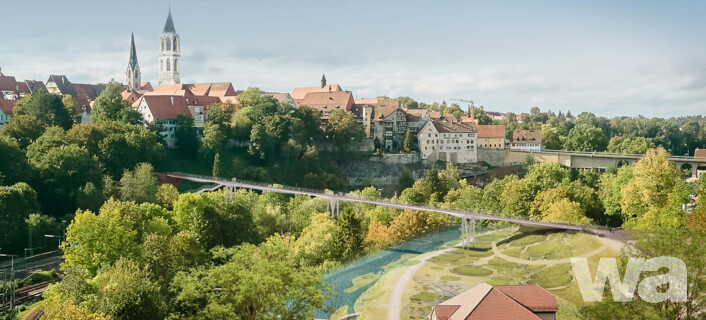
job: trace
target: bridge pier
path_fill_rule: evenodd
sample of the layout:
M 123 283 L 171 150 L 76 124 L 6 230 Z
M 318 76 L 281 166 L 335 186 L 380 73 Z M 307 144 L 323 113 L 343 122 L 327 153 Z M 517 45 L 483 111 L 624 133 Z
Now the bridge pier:
M 475 233 L 476 219 L 472 218 L 468 218 L 462 217 L 462 247 L 465 249 L 470 249 L 471 247 L 475 248 Z
M 339 200 L 327 199 L 327 214 L 331 214 L 331 219 L 338 219 L 339 217 Z
M 230 186 L 226 185 L 224 186 L 225 196 L 225 200 L 226 204 L 231 203 L 235 203 L 236 201 L 236 194 L 237 188 L 234 186 Z

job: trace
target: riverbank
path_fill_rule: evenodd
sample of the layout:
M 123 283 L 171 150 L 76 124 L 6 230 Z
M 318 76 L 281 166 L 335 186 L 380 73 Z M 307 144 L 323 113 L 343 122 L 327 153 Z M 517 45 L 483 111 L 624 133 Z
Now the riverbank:
M 560 305 L 573 306 L 583 303 L 568 260 L 569 257 L 588 257 L 589 266 L 594 269 L 601 257 L 617 257 L 621 245 L 617 242 L 588 234 L 573 232 L 557 232 L 527 233 L 514 229 L 501 229 L 487 232 L 477 237 L 475 249 L 465 250 L 455 247 L 441 248 L 412 258 L 385 273 L 367 290 L 361 294 L 355 305 L 355 310 L 363 313 L 359 319 L 423 319 L 429 312 L 431 306 L 439 303 L 482 282 L 494 285 L 503 285 L 536 283 L 546 288 L 556 295 Z

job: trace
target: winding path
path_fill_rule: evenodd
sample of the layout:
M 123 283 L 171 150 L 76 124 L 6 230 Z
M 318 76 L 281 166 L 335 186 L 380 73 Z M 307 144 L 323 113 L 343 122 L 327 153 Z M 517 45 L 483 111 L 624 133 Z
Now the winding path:
M 511 262 L 519 264 L 532 265 L 550 265 L 570 263 L 570 258 L 555 260 L 529 260 L 512 257 L 502 253 L 497 247 L 496 243 L 492 243 L 492 249 L 495 256 Z M 576 258 L 587 258 L 596 255 L 604 250 L 610 246 L 604 243 L 602 246 L 590 252 L 580 255 L 573 257 Z

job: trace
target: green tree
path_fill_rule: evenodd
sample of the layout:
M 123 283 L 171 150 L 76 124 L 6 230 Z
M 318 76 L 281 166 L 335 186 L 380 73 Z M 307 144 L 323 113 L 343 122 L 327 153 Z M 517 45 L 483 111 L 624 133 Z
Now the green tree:
M 216 153 L 214 157 L 212 172 L 212 176 L 215 177 L 219 177 L 220 175 L 220 153 Z
M 0 185 L 5 184 L 10 185 L 22 181 L 29 181 L 32 176 L 32 171 L 26 159 L 24 154 L 16 142 L 6 137 L 0 136 L 0 154 L 2 154 L 2 161 L 0 161 Z
M 102 178 L 102 173 L 98 160 L 89 154 L 87 150 L 74 144 L 63 145 L 51 148 L 41 155 L 33 151 L 43 149 L 40 139 L 28 148 L 28 152 L 36 155 L 28 159 L 31 166 L 38 172 L 41 183 L 39 190 L 39 199 L 44 211 L 55 215 L 70 213 L 76 209 L 79 190 L 88 182 L 99 185 Z
M 30 186 L 25 183 L 18 183 L 11 186 L 0 186 L 0 250 L 11 252 L 19 253 L 24 243 L 26 232 L 25 221 L 31 214 L 39 212 L 39 207 L 37 201 L 37 194 Z
M 608 172 L 601 175 L 599 184 L 598 193 L 601 201 L 605 210 L 605 214 L 608 219 L 608 224 L 616 227 L 621 225 L 623 221 L 623 216 L 621 206 L 622 197 L 621 192 L 623 188 L 633 177 L 633 170 L 631 166 L 624 166 L 615 172 Z
M 126 170 L 123 174 L 123 176 L 120 181 L 120 189 L 121 199 L 124 201 L 132 201 L 136 203 L 157 203 L 156 195 L 159 187 L 159 185 L 157 177 L 151 164 L 145 163 L 141 163 L 136 166 L 134 170 Z
M 323 308 L 327 298 L 331 296 L 331 286 L 322 281 L 322 275 L 315 269 L 302 267 L 297 264 L 293 252 L 285 243 L 288 239 L 277 236 L 270 239 L 258 247 L 248 244 L 231 249 L 217 251 L 215 255 L 226 263 L 206 269 L 200 268 L 187 273 L 178 274 L 173 283 L 172 290 L 176 295 L 175 317 L 189 319 L 262 319 L 268 320 L 283 319 L 301 320 L 313 318 L 315 309 Z
M 103 196 L 103 190 L 102 190 L 91 182 L 87 182 L 84 186 L 79 189 L 77 196 L 77 200 L 78 208 L 85 210 L 97 211 L 105 200 Z
M 96 99 L 93 104 L 91 111 L 91 117 L 90 121 L 94 123 L 112 121 L 118 121 L 136 125 L 142 123 L 142 117 L 140 113 L 133 109 L 128 101 L 123 99 L 120 93 L 121 87 L 117 82 L 110 82 L 100 95 Z
M 97 310 L 116 319 L 164 319 L 164 314 L 167 309 L 165 297 L 161 294 L 159 285 L 150 279 L 151 275 L 147 268 L 140 266 L 137 262 L 125 259 L 120 259 L 111 268 L 95 277 L 94 281 L 98 290 L 95 303 Z
M 407 129 L 405 135 L 405 137 L 403 141 L 403 150 L 405 153 L 409 153 L 416 149 L 414 145 L 414 140 L 412 135 L 409 129 Z
M 167 210 L 172 210 L 174 204 L 178 199 L 179 193 L 176 187 L 168 182 L 164 184 L 160 185 L 157 191 L 156 195 L 157 203 Z
M 196 129 L 194 125 L 194 119 L 188 116 L 178 115 L 176 120 L 177 126 L 175 134 L 176 139 L 176 147 L 181 155 L 187 158 L 194 158 L 197 154 L 199 147 L 199 143 Z
M 46 90 L 42 88 L 19 100 L 15 105 L 13 112 L 13 117 L 23 115 L 34 116 L 44 127 L 53 126 L 58 126 L 66 130 L 72 127 L 73 121 L 72 117 L 62 103 L 61 97 L 57 95 L 49 94 Z
M 36 117 L 29 115 L 16 115 L 10 118 L 9 122 L 5 124 L 0 132 L 0 135 L 14 139 L 18 144 L 21 149 L 25 149 L 33 142 L 43 134 L 46 128 Z
M 62 103 L 67 112 L 74 123 L 80 124 L 82 120 L 82 116 L 77 112 L 75 100 L 73 98 L 70 94 L 65 94 L 62 99 Z
M 207 124 L 204 129 L 203 136 L 201 142 L 201 146 L 199 150 L 199 154 L 203 157 L 207 159 L 214 158 L 216 153 L 219 153 L 223 151 L 224 145 L 226 140 L 226 136 L 218 124 Z
M 681 174 L 674 164 L 667 159 L 671 156 L 662 147 L 648 150 L 644 158 L 635 163 L 633 167 L 633 176 L 621 190 L 621 208 L 628 227 L 648 229 L 659 228 L 679 228 L 683 226 L 684 220 L 684 213 L 681 208 L 682 204 L 690 201 L 688 196 L 691 191 L 681 179 Z
M 610 139 L 607 149 L 608 152 L 628 154 L 645 154 L 647 150 L 656 147 L 652 139 L 643 137 L 638 137 L 626 135 L 621 136 L 615 136 Z
M 580 124 L 571 129 L 564 144 L 564 149 L 574 151 L 598 151 L 596 152 L 604 151 L 608 145 L 608 139 L 601 128 L 585 124 Z
M 343 210 L 339 220 L 337 220 L 338 228 L 338 232 L 334 237 L 335 247 L 339 253 L 338 254 L 338 260 L 342 260 L 346 258 L 351 257 L 358 253 L 362 248 L 366 232 L 364 231 L 362 222 L 355 212 Z
M 327 130 L 329 135 L 337 146 L 345 146 L 353 140 L 360 140 L 364 138 L 365 134 L 363 126 L 357 122 L 354 115 L 343 110 L 334 110 L 330 115 Z
M 548 149 L 553 150 L 557 150 L 561 149 L 562 145 L 561 139 L 557 129 L 548 124 L 544 124 L 542 127 L 542 144 Z
M 125 169 L 133 169 L 138 163 L 145 162 L 156 164 L 164 157 L 164 148 L 157 135 L 142 125 L 131 125 L 123 122 L 111 121 L 112 122 L 92 123 L 74 127 L 66 133 L 70 140 L 87 149 L 91 155 L 97 156 L 106 172 L 116 179 L 120 177 Z
M 337 248 L 336 236 L 340 233 L 339 226 L 326 213 L 321 213 L 312 217 L 309 225 L 302 231 L 301 235 L 297 240 L 294 248 L 296 255 L 304 266 L 330 265 L 338 259 L 339 248 Z

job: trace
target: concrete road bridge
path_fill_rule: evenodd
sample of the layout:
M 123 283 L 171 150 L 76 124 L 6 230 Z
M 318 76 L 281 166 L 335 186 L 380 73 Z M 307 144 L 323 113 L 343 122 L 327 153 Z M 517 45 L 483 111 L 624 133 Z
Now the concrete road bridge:
M 557 150 L 536 151 L 504 150 L 483 149 L 479 148 L 478 151 L 479 160 L 487 162 L 492 165 L 497 166 L 524 163 L 529 155 L 539 162 L 552 162 L 559 163 L 567 167 L 582 169 L 593 169 L 604 170 L 609 167 L 619 168 L 625 165 L 631 165 L 645 156 L 642 154 L 625 154 L 601 152 L 581 152 Z M 673 162 L 678 169 L 683 170 L 689 170 L 693 177 L 697 177 L 706 172 L 706 158 L 697 158 L 686 156 L 670 156 L 669 161 Z
M 298 194 L 325 199 L 327 203 L 327 213 L 331 215 L 331 219 L 337 219 L 339 215 L 339 203 L 343 201 L 365 203 L 403 210 L 413 210 L 444 213 L 461 219 L 463 246 L 469 248 L 475 245 L 475 234 L 476 220 L 483 220 L 502 221 L 535 228 L 571 230 L 582 231 L 622 240 L 626 238 L 622 231 L 614 231 L 598 226 L 575 225 L 535 221 L 527 219 L 506 217 L 474 212 L 470 212 L 440 207 L 436 207 L 429 204 L 422 204 L 386 201 L 379 199 L 367 199 L 341 193 L 334 193 L 297 187 L 277 185 L 270 185 L 246 180 L 218 178 L 176 172 L 167 174 L 168 177 L 202 183 L 216 184 L 224 189 L 226 203 L 237 201 L 236 192 L 238 188 L 294 195 Z M 209 188 L 215 191 L 216 188 Z

